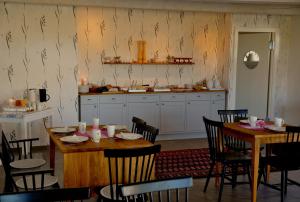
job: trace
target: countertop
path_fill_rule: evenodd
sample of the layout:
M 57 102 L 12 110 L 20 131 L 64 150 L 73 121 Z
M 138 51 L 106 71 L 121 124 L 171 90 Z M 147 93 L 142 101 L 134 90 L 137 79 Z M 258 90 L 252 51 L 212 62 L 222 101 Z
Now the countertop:
M 226 92 L 226 89 L 222 90 L 191 90 L 176 90 L 174 91 L 172 90 L 168 92 L 128 92 L 124 91 L 112 92 L 94 93 L 79 93 L 80 96 L 97 95 L 106 95 L 123 94 L 154 94 L 171 93 L 194 93 L 211 92 Z

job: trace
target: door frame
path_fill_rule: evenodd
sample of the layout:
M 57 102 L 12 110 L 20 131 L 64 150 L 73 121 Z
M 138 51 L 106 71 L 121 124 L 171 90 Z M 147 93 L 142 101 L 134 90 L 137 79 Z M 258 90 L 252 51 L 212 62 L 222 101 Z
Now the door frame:
M 238 47 L 238 43 L 239 33 L 245 32 L 264 33 L 272 33 L 273 35 L 273 40 L 275 44 L 273 51 L 271 53 L 271 64 L 270 73 L 269 100 L 269 110 L 268 117 L 272 118 L 274 115 L 274 107 L 275 93 L 276 79 L 275 72 L 276 74 L 277 65 L 279 50 L 279 29 L 275 28 L 255 28 L 239 27 L 235 27 L 233 42 L 233 51 L 231 59 L 232 63 L 232 71 L 229 72 L 229 79 L 231 80 L 231 84 L 228 90 L 230 95 L 228 99 L 228 108 L 231 109 L 235 109 L 236 103 L 236 97 L 237 75 L 237 63 Z

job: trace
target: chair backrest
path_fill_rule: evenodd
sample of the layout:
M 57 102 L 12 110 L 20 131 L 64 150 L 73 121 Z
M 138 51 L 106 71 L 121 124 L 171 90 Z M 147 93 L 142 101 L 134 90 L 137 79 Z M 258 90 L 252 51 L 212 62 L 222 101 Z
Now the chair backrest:
M 210 153 L 210 157 L 212 161 L 215 161 L 219 154 L 221 154 L 224 150 L 224 143 L 223 126 L 223 122 L 221 122 L 210 120 L 205 117 L 203 117 L 203 119 L 205 126 L 208 139 L 209 149 Z
M 74 188 L 54 189 L 44 190 L 25 192 L 2 194 L 0 196 L 0 201 L 3 202 L 14 202 L 18 201 L 27 202 L 39 202 L 44 201 L 42 202 L 59 201 L 73 201 L 77 200 L 81 201 L 85 199 L 89 199 L 91 197 L 91 193 L 90 188 L 85 187 L 87 188 Z
M 241 120 L 242 119 L 246 119 L 248 115 L 248 110 L 246 109 L 237 109 L 235 110 L 218 110 L 218 113 L 222 122 L 224 123 L 228 123 L 237 122 Z M 245 142 L 241 140 L 231 136 L 227 136 L 223 138 L 225 138 L 226 146 L 229 149 L 237 151 L 241 151 L 246 152 L 246 146 Z
M 165 201 L 164 199 L 169 202 L 172 201 L 182 201 L 189 202 L 188 192 L 188 188 L 191 188 L 193 185 L 193 181 L 192 177 L 182 177 L 180 178 L 168 179 L 151 181 L 126 185 L 121 187 L 122 194 L 126 199 L 126 201 L 139 201 L 143 202 L 150 201 L 156 201 L 160 202 Z M 181 189 L 184 189 L 184 196 L 180 198 Z M 146 200 L 150 198 L 150 200 Z
M 218 113 L 222 122 L 225 123 L 231 123 L 237 121 L 241 120 L 239 119 L 243 119 L 247 118 L 248 114 L 248 110 L 246 109 L 238 109 L 234 110 L 218 110 Z
M 123 184 L 134 183 L 138 182 L 149 181 L 152 175 L 152 171 L 153 169 L 156 156 L 160 151 L 162 145 L 156 145 L 148 147 L 129 149 L 104 149 L 104 156 L 108 159 L 109 171 L 110 189 L 111 199 L 116 199 L 121 196 L 120 189 L 120 185 Z M 115 183 L 116 188 L 115 190 L 113 185 Z
M 8 163 L 8 164 L 13 161 L 14 161 L 15 157 L 14 159 L 14 155 L 7 139 L 3 131 L 2 132 L 2 148 L 3 158 L 5 158 L 4 161 L 5 159 Z
M 159 133 L 159 129 L 158 129 L 154 127 L 149 125 L 145 125 L 142 130 L 141 134 L 142 134 L 145 140 L 149 141 L 154 144 L 157 136 Z
M 146 124 L 146 122 L 142 119 L 137 117 L 133 117 L 132 120 L 132 132 L 135 133 L 141 133 L 141 132 L 143 128 Z

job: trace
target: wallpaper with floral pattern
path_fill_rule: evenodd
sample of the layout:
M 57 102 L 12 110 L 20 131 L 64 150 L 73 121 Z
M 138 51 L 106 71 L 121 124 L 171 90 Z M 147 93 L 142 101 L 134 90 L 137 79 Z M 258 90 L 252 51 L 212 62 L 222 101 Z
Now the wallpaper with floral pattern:
M 216 74 L 224 87 L 231 87 L 230 78 L 232 35 L 235 26 L 242 26 L 261 27 L 266 26 L 278 28 L 282 37 L 281 46 L 285 47 L 289 30 L 286 24 L 289 18 L 285 16 L 251 15 L 198 12 L 153 10 L 88 7 L 18 4 L 1 2 L 0 7 L 0 76 L 1 93 L 0 103 L 5 103 L 9 97 L 22 97 L 26 88 L 47 88 L 51 98 L 48 103 L 55 111 L 53 121 L 55 126 L 69 124 L 76 124 L 78 120 L 78 103 L 77 99 L 78 91 L 77 86 L 82 78 L 86 78 L 90 83 L 127 86 L 134 82 L 161 86 L 174 84 L 178 85 L 191 84 L 204 79 L 210 79 Z M 120 56 L 123 61 L 137 60 L 137 40 L 146 40 L 146 53 L 147 59 L 155 57 L 162 61 L 169 55 L 180 57 L 192 57 L 195 65 L 106 65 L 102 64 L 104 57 L 111 57 Z M 278 93 L 276 97 L 276 104 L 281 103 L 284 86 L 280 85 L 285 82 L 284 77 L 280 76 L 286 74 L 287 53 L 283 51 L 280 57 L 277 72 L 279 83 L 277 83 Z M 33 134 L 39 133 L 44 126 L 41 122 L 33 123 L 34 127 Z

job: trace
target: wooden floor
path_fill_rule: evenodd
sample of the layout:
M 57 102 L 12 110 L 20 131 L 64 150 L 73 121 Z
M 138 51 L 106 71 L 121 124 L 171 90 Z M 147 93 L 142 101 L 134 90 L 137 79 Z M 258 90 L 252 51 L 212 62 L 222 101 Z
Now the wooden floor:
M 214 186 L 214 178 L 212 178 L 206 193 L 203 193 L 203 189 L 205 181 L 205 179 L 194 179 L 194 185 L 190 192 L 190 202 L 216 202 L 218 195 L 218 188 Z M 250 201 L 250 189 L 249 185 L 245 184 L 246 185 L 239 185 L 233 190 L 230 185 L 225 185 L 222 197 L 222 202 L 243 202 Z M 164 141 L 156 142 L 162 145 L 162 150 L 171 150 L 186 149 L 201 148 L 208 147 L 206 140 L 196 139 L 191 140 Z M 280 202 L 280 192 L 261 185 L 258 190 L 258 202 Z M 300 187 L 294 186 L 292 185 L 288 187 L 288 195 L 285 202 L 300 202 Z M 62 178 L 62 158 L 60 155 L 56 155 L 57 166 L 55 171 L 60 180 L 60 184 L 62 184 L 61 180 Z M 278 183 L 280 182 L 280 177 L 279 173 L 271 173 L 271 182 Z M 295 172 L 291 172 L 289 176 L 292 179 L 300 181 L 300 171 Z M 40 153 L 36 154 L 48 159 L 48 148 L 40 149 Z M 0 170 L 0 189 L 3 190 L 4 175 L 3 167 Z M 240 176 L 238 180 L 243 180 L 244 176 Z M 97 201 L 93 197 L 90 201 Z M 246 176 L 244 180 L 247 180 Z

